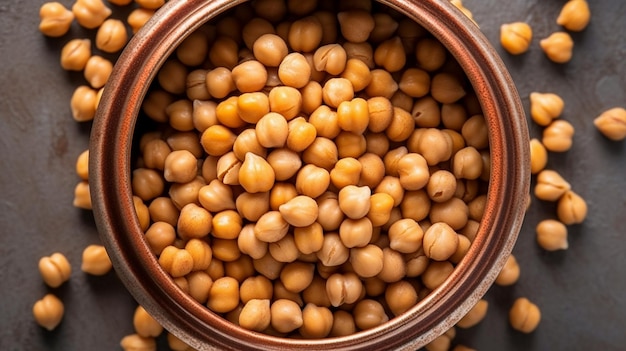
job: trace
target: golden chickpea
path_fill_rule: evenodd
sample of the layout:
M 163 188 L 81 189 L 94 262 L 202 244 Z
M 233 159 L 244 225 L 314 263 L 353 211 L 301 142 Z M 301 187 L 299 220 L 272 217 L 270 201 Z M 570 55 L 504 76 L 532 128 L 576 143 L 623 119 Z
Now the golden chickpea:
M 210 212 L 218 212 L 226 210 L 232 210 L 236 208 L 236 204 L 233 195 L 232 188 L 226 185 L 217 179 L 213 179 L 208 185 L 201 187 L 198 193 L 198 199 L 201 205 Z
M 98 27 L 112 14 L 112 10 L 106 6 L 102 0 L 77 0 L 72 7 L 72 11 L 77 22 L 83 27 L 89 29 L 93 29 Z
M 586 219 L 588 209 L 586 201 L 579 195 L 571 190 L 566 191 L 557 202 L 557 216 L 560 221 L 566 225 L 580 224 Z
M 571 185 L 559 174 L 555 171 L 551 170 L 543 170 L 538 174 L 534 192 L 536 197 L 545 201 L 556 201 L 564 195 L 568 191 L 571 189 Z
M 313 16 L 308 16 L 292 22 L 292 23 L 289 29 L 288 40 L 289 45 L 294 51 L 301 52 L 311 52 L 317 48 L 321 42 L 323 31 L 321 23 L 317 17 Z
M 72 22 L 74 19 L 74 14 L 62 4 L 58 2 L 46 2 L 41 7 L 39 12 L 40 20 L 39 29 L 42 34 L 52 37 L 59 37 L 64 35 L 68 32 Z
M 487 300 L 481 299 L 471 308 L 463 318 L 457 322 L 456 326 L 466 329 L 474 326 L 481 322 L 485 317 L 487 313 L 489 304 Z
M 140 7 L 135 9 L 130 12 L 127 18 L 127 24 L 131 27 L 133 34 L 136 34 L 139 29 L 155 14 L 155 10 L 143 8 Z
M 304 195 L 300 195 L 293 198 L 287 202 L 279 206 L 279 211 L 285 220 L 291 225 L 295 227 L 306 227 L 313 224 L 317 220 L 318 214 L 318 207 L 317 202 L 312 198 Z
M 270 326 L 271 320 L 270 299 L 252 299 L 247 301 L 241 311 L 238 321 L 240 326 L 246 329 L 261 332 L 266 330 Z
M 254 227 L 254 233 L 257 238 L 258 239 L 264 242 L 275 242 L 281 239 L 286 235 L 289 228 L 289 223 L 285 221 L 279 211 L 269 211 L 261 216 L 256 223 Z
M 82 259 L 81 270 L 86 273 L 93 275 L 103 275 L 109 272 L 112 268 L 112 263 L 103 245 L 88 245 L 84 250 L 82 255 Z
M 564 152 L 570 149 L 573 143 L 572 137 L 573 138 L 575 131 L 573 126 L 568 121 L 562 120 L 556 120 L 549 124 L 543 131 L 542 143 L 547 150 L 555 152 Z
M 317 136 L 317 131 L 315 126 L 302 117 L 297 117 L 288 122 L 288 133 L 286 142 L 286 146 L 291 150 L 297 152 L 301 152 L 310 146 L 315 140 Z
M 344 71 L 347 61 L 347 55 L 345 49 L 341 45 L 333 43 L 334 44 L 329 44 L 319 47 L 315 52 L 313 57 L 314 61 L 314 66 L 317 71 L 323 72 L 327 72 L 332 75 L 339 75 Z
M 33 305 L 32 312 L 37 323 L 44 328 L 50 331 L 56 328 L 63 318 L 64 312 L 64 305 L 54 294 L 46 294 L 43 298 L 39 300 Z
M 532 40 L 532 29 L 528 23 L 522 22 L 516 22 L 512 23 L 506 23 L 501 25 L 500 30 L 500 42 L 503 48 L 512 55 L 518 55 L 526 52 L 528 49 Z
M 273 302 L 270 307 L 271 315 L 271 326 L 280 333 L 287 333 L 299 328 L 303 325 L 302 311 L 300 307 L 296 302 L 286 299 L 278 299 Z
M 331 232 L 324 235 L 322 248 L 315 254 L 324 266 L 331 267 L 338 266 L 344 263 L 349 259 L 350 255 L 350 250 L 344 245 L 339 236 L 336 232 Z
M 626 138 L 626 109 L 619 107 L 615 107 L 602 112 L 599 116 L 594 119 L 594 125 L 604 136 L 613 141 L 619 141 Z
M 235 279 L 231 277 L 223 277 L 215 280 L 211 286 L 207 305 L 212 311 L 219 313 L 223 313 L 231 311 L 236 308 L 239 303 L 239 282 Z
M 520 267 L 514 255 L 511 254 L 508 258 L 504 266 L 498 275 L 495 281 L 495 284 L 501 286 L 509 286 L 514 284 L 518 281 L 520 274 Z
M 329 336 L 344 336 L 353 334 L 357 331 L 353 315 L 346 311 L 340 310 L 336 310 L 333 314 L 333 325 Z
M 156 351 L 157 346 L 155 338 L 151 337 L 143 337 L 137 334 L 131 334 L 122 338 L 120 342 L 121 348 L 125 351 L 134 351 L 138 350 L 145 351 Z
M 171 198 L 167 197 L 157 197 L 150 202 L 149 209 L 149 213 L 150 217 L 153 222 L 163 221 L 171 225 L 171 226 L 175 226 L 178 220 L 179 210 L 173 202 Z
M 298 52 L 294 52 L 286 55 L 283 59 L 278 67 L 278 76 L 280 80 L 284 85 L 296 88 L 302 88 L 309 82 L 311 74 L 311 68 L 305 56 Z
M 576 32 L 584 30 L 587 26 L 590 20 L 591 15 L 589 6 L 586 0 L 573 0 L 565 2 L 556 20 L 557 24 L 562 26 L 569 31 L 576 31 Z
M 272 89 L 269 94 L 270 112 L 276 112 L 282 115 L 289 121 L 291 120 L 300 114 L 300 110 L 302 103 L 302 96 L 299 90 L 295 88 L 286 86 L 279 86 Z
M 445 48 L 441 42 L 431 37 L 426 37 L 419 39 L 415 45 L 415 55 L 418 67 L 419 67 L 429 72 L 435 71 L 443 66 L 446 60 L 447 52 Z
M 375 276 L 381 272 L 383 268 L 383 251 L 380 247 L 370 244 L 363 247 L 355 247 L 350 249 L 350 261 L 356 274 L 363 278 L 367 278 Z
M 434 99 L 441 103 L 453 103 L 464 97 L 467 93 L 462 83 L 457 76 L 450 73 L 442 72 L 433 76 L 431 82 L 431 94 Z
M 459 242 L 458 234 L 445 222 L 434 222 L 423 235 L 423 243 L 424 253 L 430 258 L 437 261 L 444 261 L 451 257 L 457 250 Z
M 38 265 L 39 271 L 45 283 L 52 288 L 58 287 L 70 278 L 71 272 L 71 266 L 67 259 L 63 254 L 56 252 L 51 255 L 40 258 Z
M 298 227 L 294 228 L 294 241 L 296 246 L 301 253 L 306 254 L 310 254 L 314 253 L 318 251 L 322 248 L 324 237 L 324 232 L 322 226 L 317 222 L 305 227 Z
M 536 305 L 526 298 L 522 297 L 515 300 L 509 312 L 509 320 L 510 324 L 514 329 L 524 333 L 531 333 L 536 329 L 541 319 L 541 313 L 537 305 Z
M 414 286 L 407 281 L 403 280 L 391 284 L 386 288 L 384 294 L 386 302 L 394 316 L 397 316 L 403 313 L 415 305 L 418 300 L 418 296 Z
M 390 99 L 393 95 L 400 87 L 391 74 L 391 73 L 383 69 L 374 69 L 370 71 L 371 80 L 370 78 L 370 84 L 368 84 L 364 91 L 370 97 L 382 97 Z
M 546 93 L 532 92 L 530 95 L 530 102 L 531 116 L 534 122 L 542 126 L 548 126 L 552 121 L 560 116 L 564 107 L 564 102 L 561 97 L 553 93 Z
M 326 307 L 318 306 L 308 302 L 302 311 L 302 317 L 303 321 L 302 325 L 299 329 L 300 334 L 306 338 L 313 338 L 318 339 L 326 337 L 331 331 L 333 323 L 333 315 L 330 309 Z
M 337 17 L 340 27 L 341 33 L 346 40 L 350 42 L 357 43 L 366 42 L 375 26 L 375 22 L 372 14 L 364 10 L 351 10 L 351 11 L 338 12 Z
M 88 60 L 91 56 L 91 41 L 88 39 L 72 39 L 65 44 L 62 49 L 60 58 L 60 62 L 63 69 L 73 71 L 80 71 L 84 69 Z
M 530 148 L 531 170 L 531 174 L 536 174 L 542 171 L 546 167 L 548 159 L 548 153 L 546 149 L 538 139 L 534 138 L 530 140 Z
M 548 58 L 552 61 L 556 63 L 565 63 L 571 60 L 574 44 L 573 40 L 570 35 L 566 32 L 556 32 L 545 38 L 540 41 L 540 46 Z
M 257 38 L 253 45 L 253 53 L 257 60 L 266 66 L 271 67 L 278 67 L 288 53 L 288 47 L 284 40 L 278 35 L 270 33 L 266 33 Z
M 452 168 L 454 174 L 457 179 L 468 179 L 470 180 L 477 179 L 482 175 L 483 167 L 482 158 L 479 152 L 473 146 L 468 146 L 458 151 L 454 156 Z
M 367 148 L 367 142 L 366 137 L 362 134 L 344 131 L 343 131 L 335 138 L 335 142 L 337 146 L 338 156 L 340 158 L 353 157 L 351 158 L 359 157 L 365 153 Z
M 72 115 L 75 121 L 80 122 L 90 121 L 94 118 L 96 110 L 96 101 L 97 91 L 86 85 L 82 85 L 77 87 L 71 97 L 70 104 Z
M 136 333 L 142 337 L 156 337 L 160 335 L 163 331 L 163 327 L 141 306 L 137 306 L 134 313 L 133 318 L 133 325 Z
M 86 63 L 84 70 L 84 78 L 88 81 L 92 88 L 97 89 L 102 88 L 107 81 L 112 71 L 113 67 L 112 62 L 98 55 L 94 55 L 89 58 Z M 95 101 L 94 104 L 95 107 Z
M 539 246 L 548 251 L 564 250 L 568 248 L 567 232 L 567 227 L 562 223 L 556 220 L 550 219 L 546 219 L 538 223 L 536 227 L 536 239 Z
M 371 299 L 364 299 L 359 301 L 354 308 L 353 312 L 356 326 L 362 330 L 372 328 L 384 323 L 388 321 L 389 319 L 381 303 L 375 300 Z
M 335 108 L 339 107 L 342 102 L 352 100 L 354 97 L 354 92 L 352 84 L 348 79 L 342 78 L 331 78 L 324 84 L 322 94 L 323 92 L 323 101 L 328 105 Z
M 114 19 L 106 19 L 97 30 L 95 42 L 97 48 L 102 51 L 112 53 L 119 51 L 125 46 L 128 40 L 128 37 L 125 25 L 122 21 Z
M 157 9 L 164 5 L 165 1 L 166 0 L 134 0 L 136 4 L 143 8 L 150 9 Z
M 266 192 L 270 190 L 274 184 L 275 180 L 275 173 L 273 169 L 267 161 L 259 156 L 249 152 L 247 153 L 239 171 L 239 182 L 246 191 L 251 193 Z

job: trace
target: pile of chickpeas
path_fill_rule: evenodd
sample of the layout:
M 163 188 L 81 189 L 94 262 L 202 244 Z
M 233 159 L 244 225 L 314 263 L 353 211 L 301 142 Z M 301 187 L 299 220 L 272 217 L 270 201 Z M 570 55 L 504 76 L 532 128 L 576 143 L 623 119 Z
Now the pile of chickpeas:
M 286 337 L 320 338 L 346 335 L 377 326 L 409 309 L 447 278 L 472 244 L 484 209 L 490 168 L 488 131 L 475 95 L 455 60 L 422 27 L 390 10 L 365 1 L 336 4 L 308 2 L 261 1 L 243 5 L 189 35 L 164 64 L 142 106 L 143 117 L 155 122 L 156 127 L 137 136 L 140 151 L 132 175 L 132 187 L 138 216 L 147 241 L 161 265 L 179 287 L 203 305 L 245 329 Z M 469 327 L 483 317 L 484 313 L 464 321 Z
M 440 43 L 417 24 L 367 0 L 341 1 L 256 0 L 233 9 L 187 37 L 162 67 L 142 106 L 142 134 L 136 135 L 139 152 L 132 173 L 134 204 L 148 244 L 177 285 L 200 303 L 241 327 L 278 336 L 312 338 L 345 335 L 376 326 L 406 311 L 445 280 L 468 249 L 478 229 L 485 203 L 490 167 L 487 129 L 477 99 L 459 66 Z M 101 0 L 77 0 L 70 10 L 55 1 L 42 5 L 40 29 L 45 36 L 64 37 L 73 23 L 97 32 L 95 42 L 82 38 L 68 40 L 60 54 L 61 68 L 84 73 L 85 84 L 76 88 L 70 103 L 73 118 L 80 123 L 92 120 L 114 63 L 97 53 L 119 53 L 131 36 L 164 4 L 164 0 L 108 0 L 116 6 L 135 5 L 126 22 L 110 18 L 113 11 Z M 536 199 L 557 202 L 557 218 L 541 221 L 536 228 L 538 245 L 547 250 L 567 249 L 567 225 L 581 223 L 587 215 L 587 204 L 555 170 L 546 169 L 549 152 L 567 152 L 573 143 L 574 128 L 560 116 L 565 103 L 557 94 L 536 92 L 530 95 L 531 120 L 544 127 L 543 137 L 530 140 L 531 164 Z M 565 29 L 539 41 L 548 59 L 562 64 L 572 59 L 573 43 L 567 31 L 582 31 L 591 17 L 585 0 L 568 0 L 556 22 Z M 139 305 L 133 316 L 134 333 L 121 339 L 123 350 L 153 350 L 164 329 Z M 513 329 L 530 334 L 542 319 L 538 306 L 522 296 L 512 304 L 508 318 Z M 524 54 L 532 42 L 532 27 L 523 21 L 502 25 L 500 43 L 512 55 Z M 54 288 L 68 280 L 72 268 L 62 253 L 41 258 L 39 268 L 45 283 Z M 612 140 L 626 139 L 626 110 L 618 107 L 604 112 L 593 121 L 599 131 Z M 63 318 L 63 303 L 50 293 L 32 307 L 38 324 L 53 330 Z M 74 207 L 91 210 L 87 163 L 87 149 L 77 158 Z M 85 249 L 81 270 L 94 275 L 106 274 L 112 266 L 103 246 L 93 245 Z M 519 279 L 520 267 L 512 254 L 494 284 L 511 286 Z M 481 321 L 489 310 L 487 300 L 482 300 L 455 326 L 468 329 Z M 454 327 L 426 346 L 428 351 L 449 350 L 456 332 Z M 172 350 L 192 350 L 181 340 L 167 332 L 167 342 Z M 473 14 L 458 0 L 450 1 L 471 19 Z M 453 350 L 472 350 L 459 344 Z

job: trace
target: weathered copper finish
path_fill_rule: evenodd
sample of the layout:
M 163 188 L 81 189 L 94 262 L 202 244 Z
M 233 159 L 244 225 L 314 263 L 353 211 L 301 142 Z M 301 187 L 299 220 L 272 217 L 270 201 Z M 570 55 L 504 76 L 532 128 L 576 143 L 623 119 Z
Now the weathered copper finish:
M 141 103 L 153 78 L 164 61 L 184 37 L 215 16 L 245 1 L 209 0 L 170 0 L 133 38 L 117 63 L 102 98 L 93 127 L 90 148 L 90 183 L 94 212 L 98 228 L 118 274 L 135 298 L 169 330 L 200 350 L 417 350 L 455 324 L 488 290 L 512 249 L 522 222 L 529 185 L 529 170 L 528 133 L 522 106 L 513 83 L 500 59 L 477 27 L 447 1 L 437 0 L 403 1 L 380 1 L 410 17 L 427 29 L 444 44 L 464 68 L 479 98 L 489 127 L 492 169 L 487 204 L 479 232 L 469 252 L 445 283 L 406 313 L 379 327 L 345 337 L 316 340 L 296 340 L 269 336 L 244 330 L 219 317 L 181 291 L 161 268 L 144 240 L 133 206 L 130 182 L 130 166 L 132 137 Z

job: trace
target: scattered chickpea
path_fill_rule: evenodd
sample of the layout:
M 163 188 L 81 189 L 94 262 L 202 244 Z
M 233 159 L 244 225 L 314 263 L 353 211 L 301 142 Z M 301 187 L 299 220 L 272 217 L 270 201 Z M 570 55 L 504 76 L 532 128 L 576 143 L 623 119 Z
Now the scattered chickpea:
M 62 49 L 60 59 L 61 65 L 63 69 L 73 71 L 80 71 L 84 69 L 88 60 L 91 56 L 91 41 L 88 39 L 72 39 L 65 44 Z
M 602 112 L 599 116 L 594 119 L 594 125 L 604 136 L 614 141 L 618 141 L 626 139 L 626 109 L 619 107 L 615 107 Z
M 534 138 L 530 140 L 530 148 L 531 170 L 531 174 L 536 174 L 543 170 L 546 166 L 548 161 L 548 153 L 546 149 L 542 143 L 538 139 Z
M 526 52 L 528 49 L 532 40 L 532 29 L 528 23 L 522 22 L 511 23 L 503 24 L 500 29 L 500 43 L 505 50 L 511 54 L 518 55 Z
M 39 261 L 38 267 L 41 275 L 45 283 L 52 288 L 58 287 L 70 278 L 71 272 L 71 267 L 66 257 L 62 254 L 57 252 L 49 256 L 42 257 Z
M 556 120 L 551 123 L 544 129 L 543 134 L 542 143 L 547 150 L 555 152 L 564 152 L 570 149 L 573 143 L 572 137 L 573 138 L 575 130 L 571 123 L 565 120 Z
M 98 89 L 104 86 L 110 75 L 112 71 L 113 67 L 112 62 L 98 55 L 94 55 L 88 59 L 84 69 L 84 74 L 85 78 L 94 89 Z
M 107 253 L 105 248 L 101 245 L 89 245 L 83 250 L 81 269 L 84 272 L 93 275 L 103 275 L 109 272 L 112 268 L 112 264 Z
M 127 18 L 127 24 L 131 27 L 133 34 L 136 34 L 139 29 L 154 15 L 155 10 L 148 9 L 139 7 L 135 9 L 130 12 Z
M 551 219 L 547 219 L 538 223 L 536 227 L 536 239 L 539 246 L 548 251 L 564 250 L 568 248 L 567 231 L 567 227 L 559 221 Z
M 529 97 L 530 99 L 530 110 L 531 116 L 534 122 L 541 126 L 548 126 L 552 121 L 560 116 L 564 108 L 564 102 L 561 97 L 553 93 L 546 93 L 532 92 Z
M 91 210 L 92 208 L 90 193 L 88 181 L 84 180 L 78 183 L 75 187 L 74 193 L 73 206 L 77 207 L 82 209 Z
M 74 19 L 74 14 L 62 4 L 58 2 L 46 2 L 41 7 L 39 12 L 40 20 L 39 29 L 43 35 L 54 37 L 59 37 L 64 35 L 68 32 L 72 22 Z
M 556 20 L 557 24 L 562 26 L 567 30 L 576 32 L 584 30 L 587 26 L 590 20 L 591 15 L 589 6 L 586 0 L 568 0 L 563 6 Z
M 571 185 L 559 174 L 553 170 L 542 170 L 537 176 L 537 180 L 534 191 L 536 198 L 547 201 L 558 201 L 565 193 L 571 189 Z
M 133 318 L 133 325 L 136 332 L 139 336 L 146 338 L 159 336 L 163 331 L 163 327 L 141 306 L 137 306 L 134 313 Z
M 70 104 L 72 116 L 76 122 L 84 122 L 93 120 L 96 110 L 97 91 L 86 85 L 82 85 L 77 87 L 71 97 Z
M 96 47 L 104 52 L 113 53 L 122 49 L 126 44 L 128 37 L 125 25 L 122 21 L 114 19 L 106 19 L 100 26 L 96 34 Z
M 541 313 L 537 305 L 536 305 L 526 298 L 522 297 L 514 301 L 509 313 L 509 320 L 510 324 L 514 329 L 524 333 L 531 333 L 536 329 L 541 319 Z
M 574 44 L 573 40 L 570 35 L 566 32 L 556 32 L 545 38 L 540 41 L 540 46 L 548 58 L 552 61 L 556 63 L 566 63 L 571 61 Z
M 504 266 L 498 275 L 495 281 L 495 284 L 501 286 L 507 286 L 515 284 L 518 280 L 520 275 L 520 267 L 515 257 L 512 253 L 508 258 Z
M 131 334 L 126 336 L 121 339 L 120 344 L 121 348 L 125 351 L 156 351 L 157 347 L 155 338 L 149 337 L 143 337 L 137 334 Z
M 469 328 L 474 326 L 481 322 L 484 318 L 486 316 L 489 304 L 487 300 L 481 299 L 470 309 L 466 315 L 457 322 L 456 326 L 463 328 Z
M 573 191 L 569 190 L 563 194 L 557 203 L 557 215 L 559 220 L 566 225 L 580 224 L 586 219 L 588 209 L 586 201 L 579 195 Z
M 85 28 L 89 29 L 93 29 L 98 27 L 112 14 L 112 10 L 104 4 L 103 0 L 77 0 L 72 7 L 72 11 L 78 23 Z
M 35 319 L 38 324 L 50 331 L 56 328 L 62 320 L 64 313 L 64 305 L 54 294 L 46 294 L 43 298 L 34 303 L 32 311 Z

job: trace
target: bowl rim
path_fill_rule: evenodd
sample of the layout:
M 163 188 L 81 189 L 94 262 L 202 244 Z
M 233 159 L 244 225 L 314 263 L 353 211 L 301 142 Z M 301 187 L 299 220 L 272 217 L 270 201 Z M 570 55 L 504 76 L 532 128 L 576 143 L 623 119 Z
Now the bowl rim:
M 479 99 L 489 130 L 492 167 L 485 211 L 476 239 L 466 255 L 445 282 L 405 313 L 380 326 L 348 336 L 317 340 L 281 338 L 244 330 L 210 311 L 181 290 L 160 266 L 145 240 L 136 215 L 131 192 L 131 146 L 140 105 L 159 69 L 183 38 L 214 17 L 246 1 L 210 0 L 171 0 L 158 10 L 143 28 L 135 34 L 121 54 L 106 85 L 93 123 L 90 140 L 89 178 L 94 216 L 99 233 L 120 279 L 137 301 L 170 332 L 199 350 L 227 349 L 272 350 L 318 350 L 331 349 L 356 350 L 364 347 L 383 350 L 416 349 L 428 343 L 454 325 L 489 289 L 513 248 L 524 217 L 526 197 L 530 184 L 528 133 L 523 107 L 513 81 L 497 53 L 475 24 L 448 1 L 432 0 L 408 1 L 379 1 L 411 18 L 426 29 L 445 46 L 461 65 Z

